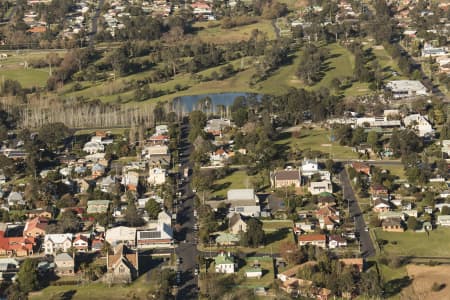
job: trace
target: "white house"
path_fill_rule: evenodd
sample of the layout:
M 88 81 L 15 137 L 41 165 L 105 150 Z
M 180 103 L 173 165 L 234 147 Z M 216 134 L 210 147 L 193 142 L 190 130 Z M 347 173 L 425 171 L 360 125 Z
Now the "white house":
M 406 98 L 410 97 L 419 96 L 424 96 L 428 95 L 427 89 L 420 81 L 416 80 L 397 80 L 393 81 L 387 82 L 386 89 L 392 92 L 394 99 Z
M 148 158 L 149 158 L 152 156 L 156 156 L 167 155 L 169 152 L 168 146 L 166 145 L 153 145 L 144 147 L 142 153 L 143 157 Z
M 437 224 L 441 226 L 446 226 L 446 227 L 450 226 L 450 215 L 439 215 L 437 218 Z
M 347 246 L 347 242 L 346 239 L 338 235 L 330 235 L 329 237 L 329 241 L 328 245 L 330 249 L 333 249 L 341 247 L 345 247 Z
M 168 125 L 157 125 L 155 128 L 155 135 L 164 135 L 168 134 Z
M 64 234 L 46 234 L 44 238 L 44 241 L 43 246 L 45 254 L 53 254 L 57 252 L 58 251 L 67 252 L 69 248 L 73 247 L 72 246 L 73 234 L 71 233 L 66 233 Z
M 165 183 L 166 181 L 166 170 L 162 168 L 156 167 L 154 168 L 150 168 L 149 171 L 149 175 L 147 179 L 147 181 L 149 184 L 156 185 L 161 185 Z
M 94 154 L 100 152 L 104 152 L 105 148 L 103 144 L 101 142 L 95 141 L 90 141 L 86 143 L 83 148 L 83 151 L 90 154 Z
M 434 130 L 432 126 L 426 117 L 419 114 L 413 114 L 403 118 L 403 122 L 406 127 L 411 127 L 416 132 L 418 136 L 422 137 L 426 136 L 430 136 L 434 135 Z
M 245 277 L 250 278 L 261 278 L 262 276 L 262 269 L 260 268 L 250 268 L 245 271 Z
M 239 213 L 244 216 L 249 216 L 258 217 L 260 216 L 261 208 L 259 202 L 259 198 L 255 194 L 254 189 L 230 189 L 227 193 L 227 202 L 231 204 L 229 211 Z
M 9 194 L 7 199 L 8 203 L 8 206 L 21 205 L 25 205 L 25 202 L 21 193 L 12 191 L 14 192 L 12 192 Z
M 316 182 L 310 182 L 308 190 L 313 195 L 317 195 L 324 192 L 333 193 L 332 182 L 328 180 L 324 181 Z
M 224 273 L 228 274 L 235 273 L 236 271 L 236 265 L 233 258 L 230 254 L 226 254 L 222 252 L 215 259 L 215 272 L 218 273 Z
M 443 56 L 447 54 L 448 52 L 446 47 L 434 47 L 430 44 L 425 42 L 424 47 L 422 50 L 422 57 L 430 57 Z
M 314 160 L 304 160 L 302 163 L 301 170 L 302 176 L 310 177 L 314 174 L 318 173 L 319 171 L 319 166 L 317 160 L 313 161 Z

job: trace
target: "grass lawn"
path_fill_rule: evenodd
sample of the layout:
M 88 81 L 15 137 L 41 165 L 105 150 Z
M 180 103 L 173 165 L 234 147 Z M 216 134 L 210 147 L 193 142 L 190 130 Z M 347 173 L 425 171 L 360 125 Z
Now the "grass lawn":
M 273 283 L 274 279 L 274 275 L 273 262 L 272 258 L 268 257 L 257 257 L 253 258 L 247 258 L 244 266 L 239 266 L 238 275 L 242 276 L 244 279 L 239 285 L 239 287 L 249 288 L 264 287 L 269 287 Z M 257 278 L 245 278 L 245 271 L 253 266 L 255 264 L 259 264 L 263 272 L 263 276 L 259 279 Z
M 387 165 L 379 164 L 375 166 L 379 167 L 381 169 L 385 169 L 389 171 L 392 175 L 400 177 L 398 178 L 401 179 L 406 179 L 405 171 L 402 165 Z
M 225 29 L 220 26 L 220 21 L 199 22 L 195 23 L 193 27 L 198 30 L 197 35 L 201 40 L 207 42 L 222 43 L 237 42 L 243 40 L 248 40 L 251 36 L 253 30 L 258 30 L 266 34 L 269 40 L 275 39 L 275 32 L 270 20 L 260 20 L 259 22 L 252 24 Z
M 263 224 L 263 230 L 266 232 L 271 231 L 275 231 L 284 228 L 292 228 L 293 226 L 293 222 L 289 220 L 262 220 Z
M 407 231 L 402 233 L 384 232 L 380 229 L 376 229 L 375 232 L 378 239 L 388 240 L 388 244 L 383 247 L 383 252 L 391 255 L 414 256 L 447 257 L 449 256 L 450 238 L 450 229 L 444 228 L 438 228 L 430 233 L 428 238 L 426 233 L 418 232 L 413 232 Z
M 107 131 L 111 132 L 112 135 L 123 135 L 124 133 L 128 128 L 113 128 L 109 129 L 89 129 L 77 130 L 75 133 L 75 135 L 80 135 L 93 134 L 97 131 Z
M 216 181 L 214 183 L 212 186 L 213 191 L 212 196 L 219 198 L 227 198 L 227 190 L 232 189 L 251 188 L 251 177 L 247 175 L 246 171 L 240 170 L 236 170 L 226 177 Z
M 37 87 L 42 87 L 46 85 L 47 80 L 49 76 L 48 72 L 48 68 L 36 69 L 30 68 L 25 70 L 22 66 L 21 68 L 9 69 L 0 69 L 0 80 L 6 79 L 15 80 L 19 82 L 23 87 L 30 88 L 34 86 Z
M 346 146 L 342 146 L 337 142 L 330 142 L 330 131 L 326 129 L 318 128 L 312 129 L 300 129 L 301 136 L 298 138 L 293 137 L 292 134 L 288 133 L 286 134 L 288 137 L 277 141 L 276 143 L 284 146 L 293 150 L 303 150 L 320 151 L 326 154 L 328 154 L 334 159 L 352 159 L 357 158 L 357 154 L 353 152 L 351 148 Z
M 154 290 L 155 288 L 149 279 L 145 274 L 130 285 L 118 285 L 109 287 L 107 284 L 96 283 L 78 286 L 76 285 L 50 286 L 38 292 L 29 295 L 29 299 L 41 300 L 56 299 L 57 295 L 74 295 L 69 299 L 108 299 L 112 300 L 117 299 L 145 299 L 149 291 Z

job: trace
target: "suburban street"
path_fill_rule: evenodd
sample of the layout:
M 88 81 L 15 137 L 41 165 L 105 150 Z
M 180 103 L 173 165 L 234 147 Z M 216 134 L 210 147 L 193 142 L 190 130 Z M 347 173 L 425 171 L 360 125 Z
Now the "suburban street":
M 363 258 L 374 256 L 376 252 L 368 231 L 366 231 L 366 225 L 358 203 L 351 185 L 350 180 L 346 171 L 344 167 L 340 174 L 340 179 L 344 193 L 343 196 L 345 200 L 346 198 L 349 202 L 350 217 L 353 217 L 355 221 L 355 230 L 359 238 L 361 245 L 361 253 Z
M 194 299 L 198 298 L 197 291 L 197 277 L 194 273 L 198 251 L 197 253 L 195 234 L 193 228 L 196 221 L 194 215 L 194 194 L 192 191 L 190 184 L 190 180 L 188 179 L 180 186 L 181 198 L 183 200 L 178 209 L 177 221 L 182 225 L 180 232 L 180 238 L 185 240 L 180 241 L 176 251 L 177 256 L 182 260 L 180 267 L 182 274 L 181 284 L 177 295 L 177 299 Z M 180 176 L 183 176 L 183 170 L 186 168 L 191 168 L 189 161 L 192 146 L 187 139 L 189 128 L 188 124 L 183 124 L 181 128 L 182 132 L 182 139 L 180 145 L 182 155 L 180 157 L 180 161 L 181 165 L 180 170 Z

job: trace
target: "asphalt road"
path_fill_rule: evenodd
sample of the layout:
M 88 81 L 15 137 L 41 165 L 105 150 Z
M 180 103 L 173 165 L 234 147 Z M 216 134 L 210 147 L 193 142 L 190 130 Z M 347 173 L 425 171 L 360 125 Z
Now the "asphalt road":
M 177 256 L 183 260 L 179 268 L 182 272 L 182 285 L 178 288 L 177 299 L 181 300 L 188 299 L 197 299 L 198 297 L 197 290 L 198 282 L 194 272 L 198 253 L 195 240 L 196 234 L 193 230 L 194 225 L 196 221 L 194 215 L 194 194 L 190 186 L 190 174 L 189 179 L 181 186 L 179 190 L 182 194 L 181 198 L 183 201 L 178 209 L 177 220 L 182 225 L 179 236 L 179 245 L 176 250 Z M 187 139 L 189 128 L 186 124 L 182 126 L 182 139 L 180 144 L 182 155 L 180 159 L 181 166 L 180 171 L 181 176 L 183 176 L 183 170 L 187 167 L 191 168 L 189 157 L 192 150 L 192 146 Z
M 345 167 L 340 173 L 340 179 L 341 183 L 344 193 L 344 199 L 347 199 L 349 202 L 349 206 L 350 216 L 354 218 L 355 222 L 355 229 L 359 238 L 361 245 L 361 254 L 363 258 L 374 256 L 376 252 L 368 231 L 365 230 L 366 226 L 365 222 L 358 203 L 354 194 L 347 172 L 346 172 Z

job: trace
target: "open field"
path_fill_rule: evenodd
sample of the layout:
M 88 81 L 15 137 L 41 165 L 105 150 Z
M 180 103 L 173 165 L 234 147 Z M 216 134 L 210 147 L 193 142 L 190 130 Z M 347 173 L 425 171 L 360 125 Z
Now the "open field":
M 412 280 L 411 284 L 404 289 L 403 290 L 400 295 L 400 299 L 417 299 L 423 300 L 446 299 L 450 299 L 450 278 L 448 275 L 450 272 L 450 266 L 435 266 L 413 265 L 408 265 L 406 268 L 408 275 Z M 442 289 L 438 291 L 433 291 L 432 287 L 434 283 L 442 285 Z
M 214 182 L 213 187 L 212 185 L 213 192 L 212 196 L 220 198 L 226 198 L 228 189 L 251 188 L 251 177 L 247 175 L 246 171 L 240 170 L 236 170 L 224 178 L 221 179 Z
M 240 268 L 237 274 L 241 276 L 245 279 L 239 284 L 239 287 L 249 288 L 262 287 L 269 287 L 269 285 L 273 283 L 274 279 L 274 274 L 273 261 L 271 257 L 259 257 L 255 258 L 247 258 L 244 266 L 239 266 Z M 245 278 L 245 271 L 255 264 L 259 264 L 263 272 L 263 276 L 260 279 L 256 278 Z
M 33 293 L 29 297 L 29 299 L 39 300 L 58 299 L 78 299 L 82 300 L 87 299 L 108 299 L 112 300 L 129 299 L 146 299 L 148 294 L 154 287 L 145 274 L 129 285 L 119 285 L 110 287 L 104 284 L 98 283 L 89 284 L 80 286 L 76 285 L 50 286 L 38 292 Z M 71 295 L 71 297 L 67 296 Z
M 405 171 L 402 165 L 388 165 L 378 164 L 377 167 L 379 167 L 381 169 L 385 169 L 389 171 L 392 175 L 400 177 L 398 178 L 400 179 L 404 179 L 406 178 Z
M 263 220 L 263 229 L 265 232 L 272 231 L 276 231 L 280 229 L 287 228 L 292 228 L 293 226 L 293 222 L 289 220 Z
M 346 146 L 342 146 L 337 142 L 330 142 L 330 131 L 326 129 L 321 128 L 317 128 L 311 129 L 306 128 L 304 129 L 300 129 L 300 138 L 293 137 L 291 133 L 286 133 L 287 137 L 277 141 L 276 144 L 283 145 L 293 150 L 299 150 L 303 151 L 307 150 L 316 151 L 320 151 L 326 154 L 328 154 L 334 159 L 350 159 L 357 158 L 357 154 L 353 152 L 351 148 Z
M 386 240 L 389 242 L 383 247 L 383 252 L 390 255 L 413 256 L 445 257 L 449 257 L 450 237 L 450 229 L 446 228 L 438 228 L 430 232 L 429 237 L 423 232 L 414 232 L 408 231 L 401 233 L 389 232 L 385 232 L 380 229 L 375 230 L 376 238 Z
M 226 29 L 221 27 L 220 21 L 199 22 L 195 23 L 193 27 L 198 30 L 196 36 L 201 40 L 207 42 L 221 43 L 236 42 L 243 40 L 247 40 L 251 37 L 252 31 L 256 30 L 256 29 L 266 34 L 269 40 L 275 39 L 275 32 L 270 20 L 260 20 L 259 22 L 252 24 Z

